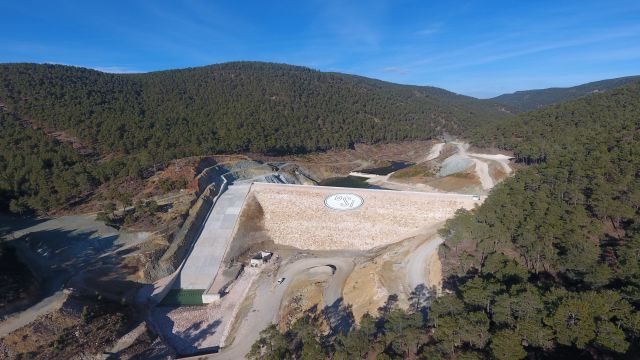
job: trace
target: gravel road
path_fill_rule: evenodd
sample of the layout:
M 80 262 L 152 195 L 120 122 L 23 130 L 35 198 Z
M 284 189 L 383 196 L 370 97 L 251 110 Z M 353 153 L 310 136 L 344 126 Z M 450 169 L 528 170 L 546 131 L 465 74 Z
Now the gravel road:
M 496 161 L 497 162 L 501 165 L 506 173 L 509 174 L 513 171 L 509 164 L 511 157 L 507 155 L 500 154 L 490 155 L 492 154 L 487 154 L 469 153 L 468 155 L 473 157 L 478 158 Z
M 16 330 L 27 325 L 39 317 L 47 314 L 61 307 L 67 297 L 66 293 L 62 289 L 47 297 L 36 304 L 23 311 L 11 315 L 0 323 L 0 337 L 4 337 Z
M 481 182 L 482 188 L 485 190 L 490 190 L 495 184 L 495 182 L 489 173 L 488 163 L 485 161 L 480 160 L 482 159 L 487 160 L 491 160 L 499 162 L 507 174 L 512 172 L 509 162 L 510 157 L 505 155 L 499 154 L 495 155 L 471 153 L 467 153 L 468 144 L 464 143 L 455 143 L 458 148 L 458 155 L 463 158 L 470 158 L 475 164 L 475 171 Z
M 50 218 L 31 219 L 0 215 L 0 222 L 3 229 L 11 243 L 20 253 L 22 257 L 43 284 L 43 298 L 37 303 L 25 310 L 11 315 L 0 322 L 0 338 L 17 329 L 28 324 L 37 318 L 59 308 L 67 297 L 63 290 L 66 282 L 98 260 L 107 260 L 121 250 L 144 242 L 150 236 L 149 232 L 120 232 L 98 221 L 92 215 L 79 215 Z
M 426 280 L 427 271 L 430 267 L 431 259 L 434 253 L 438 251 L 438 246 L 445 241 L 439 236 L 434 236 L 429 239 L 419 246 L 415 251 L 411 253 L 409 260 L 406 267 L 407 279 L 410 289 L 414 289 L 421 284 L 427 284 L 427 278 Z
M 336 270 L 332 278 L 328 283 L 324 291 L 324 302 L 331 305 L 342 296 L 342 290 L 344 283 L 354 267 L 353 258 L 327 257 L 319 257 L 317 258 L 305 258 L 283 266 L 275 277 L 262 276 L 257 280 L 261 282 L 256 291 L 256 296 L 253 302 L 252 307 L 247 316 L 242 322 L 235 337 L 235 341 L 218 353 L 193 358 L 206 359 L 225 359 L 234 360 L 244 358 L 259 337 L 260 332 L 270 324 L 277 320 L 278 313 L 284 294 L 294 278 L 303 271 L 310 268 L 329 265 L 335 266 Z M 282 277 L 286 278 L 284 282 L 278 285 L 276 281 Z
M 434 145 L 433 146 L 424 161 L 429 161 L 439 157 L 445 144 L 446 143 L 438 143 Z
M 475 166 L 475 170 L 477 175 L 480 179 L 482 188 L 485 190 L 489 190 L 494 186 L 494 182 L 489 173 L 488 163 L 477 159 L 473 159 Z

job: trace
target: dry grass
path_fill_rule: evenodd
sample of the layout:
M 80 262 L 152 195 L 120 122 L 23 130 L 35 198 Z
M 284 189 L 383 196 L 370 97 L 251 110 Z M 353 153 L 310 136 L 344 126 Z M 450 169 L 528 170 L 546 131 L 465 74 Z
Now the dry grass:
M 405 180 L 411 179 L 413 181 L 421 180 L 425 180 L 431 178 L 435 176 L 436 172 L 430 161 L 425 163 L 420 163 L 394 172 L 390 178 L 394 180 L 398 179 Z
M 429 182 L 428 185 L 439 190 L 448 192 L 471 193 L 477 193 L 479 189 L 480 191 L 481 185 L 480 181 L 475 174 L 466 172 L 465 175 L 455 176 L 449 176 L 437 179 Z

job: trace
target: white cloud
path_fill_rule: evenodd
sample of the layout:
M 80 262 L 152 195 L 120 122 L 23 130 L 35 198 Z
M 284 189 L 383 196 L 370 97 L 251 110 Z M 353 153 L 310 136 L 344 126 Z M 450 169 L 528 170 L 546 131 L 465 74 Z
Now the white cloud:
M 382 39 L 382 32 L 380 28 L 380 24 L 383 20 L 387 11 L 387 4 L 384 2 L 353 2 L 349 3 L 336 0 L 330 1 L 322 1 L 317 3 L 318 7 L 317 17 L 314 25 L 327 30 L 337 36 L 341 40 L 349 44 L 353 44 L 367 48 L 378 48 Z
M 408 69 L 400 67 L 392 66 L 388 67 L 386 67 L 380 70 L 383 72 L 388 73 L 393 73 L 403 75 L 409 74 L 410 72 Z
M 444 24 L 441 22 L 437 22 L 439 23 L 434 23 L 420 30 L 415 32 L 416 35 L 425 37 L 433 35 L 441 32 L 443 28 Z

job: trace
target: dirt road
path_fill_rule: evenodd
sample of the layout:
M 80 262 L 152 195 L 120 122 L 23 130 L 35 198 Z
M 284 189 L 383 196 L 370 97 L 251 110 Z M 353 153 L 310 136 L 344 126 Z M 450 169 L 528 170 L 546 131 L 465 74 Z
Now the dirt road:
M 67 297 L 66 293 L 62 290 L 59 290 L 36 304 L 21 312 L 13 314 L 9 317 L 3 320 L 0 324 L 0 338 L 6 336 L 12 332 L 22 327 L 27 325 L 35 320 L 39 317 L 48 313 L 56 310 L 62 306 Z
M 438 143 L 434 145 L 433 146 L 429 153 L 423 162 L 425 161 L 429 161 L 435 159 L 440 156 L 440 155 L 445 144 L 446 143 Z
M 366 178 L 368 183 L 375 183 L 386 182 L 393 173 L 393 172 L 390 173 L 385 175 L 381 175 L 373 174 L 358 172 L 351 172 L 350 171 L 349 176 L 354 176 Z
M 94 216 L 86 215 L 75 215 L 48 219 L 44 218 L 40 219 L 15 218 L 8 216 L 0 216 L 0 222 L 7 233 L 11 243 L 17 250 L 21 257 L 43 284 L 43 298 L 37 303 L 25 310 L 11 315 L 0 322 L 0 337 L 28 324 L 37 318 L 59 308 L 67 297 L 63 289 L 68 280 L 81 273 L 87 268 L 98 261 L 108 262 L 121 256 L 116 254 L 123 249 L 129 248 L 146 241 L 151 234 L 147 232 L 120 232 L 96 220 Z
M 434 254 L 437 253 L 439 245 L 445 241 L 441 237 L 436 235 L 430 238 L 421 245 L 414 251 L 411 254 L 407 263 L 406 268 L 407 282 L 410 289 L 414 289 L 419 285 L 427 285 L 428 280 L 427 277 L 428 272 L 431 266 L 431 260 Z
M 395 172 L 390 173 L 386 175 L 381 175 L 369 174 L 358 172 L 352 172 L 348 175 L 367 178 L 366 182 L 368 183 L 385 189 L 401 191 L 429 192 L 438 192 L 438 190 L 425 184 L 420 183 L 414 184 L 410 184 L 398 182 L 390 180 L 390 178 Z
M 458 155 L 462 158 L 466 158 L 470 159 L 474 162 L 476 174 L 480 180 L 483 190 L 490 190 L 495 184 L 494 179 L 490 176 L 488 162 L 480 159 L 498 161 L 508 174 L 512 171 L 508 163 L 509 157 L 505 155 L 494 155 L 470 153 L 467 152 L 468 144 L 464 143 L 455 143 L 458 149 Z
M 331 305 L 342 296 L 342 289 L 347 278 L 353 269 L 354 265 L 352 258 L 328 257 L 318 257 L 316 258 L 305 258 L 283 266 L 275 277 L 269 277 L 263 274 L 258 280 L 259 284 L 255 292 L 255 297 L 248 315 L 243 319 L 237 332 L 233 343 L 218 353 L 197 358 L 237 360 L 244 358 L 259 337 L 260 332 L 270 324 L 277 320 L 279 308 L 286 290 L 296 276 L 307 269 L 320 266 L 332 266 L 336 269 L 331 279 L 324 290 L 324 302 Z M 286 278 L 282 284 L 277 284 L 278 278 Z
M 489 168 L 487 163 L 483 161 L 476 159 L 472 159 L 475 164 L 475 171 L 481 182 L 481 185 L 484 190 L 490 190 L 494 185 L 494 181 L 489 173 Z
M 500 154 L 496 154 L 494 155 L 488 154 L 470 153 L 467 155 L 477 158 L 492 160 L 498 162 L 506 173 L 509 174 L 513 171 L 509 164 L 510 161 L 513 157 L 506 155 Z

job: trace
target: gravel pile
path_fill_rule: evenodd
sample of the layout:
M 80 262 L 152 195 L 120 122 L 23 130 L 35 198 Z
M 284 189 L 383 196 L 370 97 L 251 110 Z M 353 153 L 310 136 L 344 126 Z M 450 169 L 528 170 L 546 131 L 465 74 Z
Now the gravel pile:
M 466 157 L 456 154 L 446 159 L 441 165 L 441 167 L 438 173 L 438 176 L 442 177 L 450 175 L 456 173 L 461 172 L 469 168 L 474 165 L 474 161 Z

